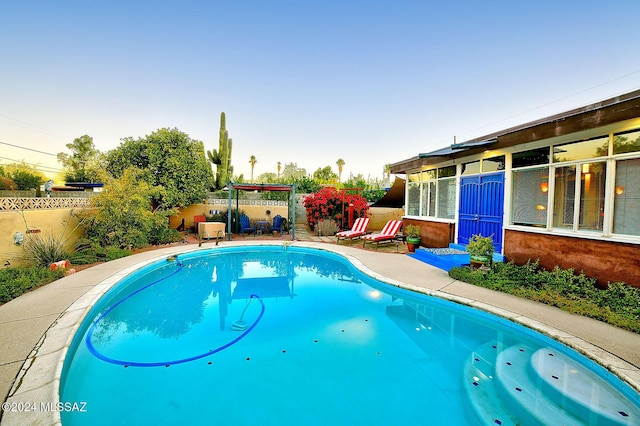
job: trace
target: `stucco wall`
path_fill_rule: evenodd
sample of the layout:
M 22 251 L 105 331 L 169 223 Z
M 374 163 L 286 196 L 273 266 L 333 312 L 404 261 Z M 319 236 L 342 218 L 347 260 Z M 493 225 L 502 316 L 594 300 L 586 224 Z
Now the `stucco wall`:
M 82 235 L 82 231 L 77 226 L 78 220 L 69 214 L 73 211 L 78 211 L 78 209 L 49 209 L 43 210 L 6 211 L 0 212 L 0 267 L 4 266 L 8 260 L 12 266 L 27 264 L 23 259 L 24 255 L 23 247 L 14 245 L 14 234 L 21 231 L 27 239 L 32 235 L 40 235 L 44 236 L 51 235 L 60 238 L 71 248 L 77 239 Z M 27 229 L 40 232 L 27 234 Z
M 201 215 L 210 215 L 210 210 L 217 210 L 221 212 L 226 212 L 229 206 L 227 205 L 195 204 L 180 210 L 179 214 L 170 218 L 170 226 L 175 229 L 179 226 L 183 218 L 185 219 L 185 229 L 190 229 L 194 223 L 194 216 Z M 287 219 L 288 206 L 260 205 L 245 205 L 239 204 L 239 210 L 247 215 L 252 222 L 256 220 L 265 220 L 272 222 L 274 216 L 279 215 Z M 235 209 L 235 200 L 232 208 Z M 266 214 L 268 209 L 271 214 Z
M 410 224 L 418 226 L 421 230 L 421 247 L 440 248 L 448 247 L 450 243 L 454 241 L 453 239 L 455 234 L 455 224 L 451 223 L 433 222 L 404 218 L 404 227 Z
M 540 264 L 546 269 L 552 269 L 557 265 L 564 269 L 573 268 L 576 272 L 584 271 L 586 275 L 596 278 L 602 284 L 609 282 L 622 281 L 636 287 L 640 287 L 640 245 L 558 236 L 554 236 L 510 230 L 506 230 L 504 242 L 504 253 L 507 260 L 512 260 L 517 264 L 524 264 L 530 259 L 540 259 Z
M 369 231 L 377 231 L 381 230 L 389 220 L 401 220 L 404 213 L 404 209 L 400 208 L 376 207 L 371 207 L 367 212 L 367 216 L 370 217 L 370 220 L 368 228 Z

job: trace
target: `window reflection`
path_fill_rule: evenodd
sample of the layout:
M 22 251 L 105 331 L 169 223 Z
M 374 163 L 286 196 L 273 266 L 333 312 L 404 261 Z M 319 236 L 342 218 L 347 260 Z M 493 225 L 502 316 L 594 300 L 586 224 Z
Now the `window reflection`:
M 572 161 L 584 159 L 601 157 L 608 155 L 609 136 L 603 136 L 584 141 L 567 143 L 568 144 L 557 145 L 553 147 L 553 162 L 559 162 Z
M 613 154 L 620 154 L 640 151 L 640 131 L 635 131 L 627 132 L 623 133 L 615 134 L 613 138 Z

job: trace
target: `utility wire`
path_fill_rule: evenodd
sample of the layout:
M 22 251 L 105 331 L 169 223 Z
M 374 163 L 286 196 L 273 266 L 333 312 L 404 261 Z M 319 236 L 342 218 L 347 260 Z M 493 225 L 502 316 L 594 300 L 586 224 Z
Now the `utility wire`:
M 13 118 L 2 114 L 0 114 L 0 120 L 4 121 L 8 123 L 16 126 L 25 128 L 29 128 L 40 133 L 47 134 L 51 136 L 63 137 L 66 139 L 74 139 L 66 135 L 62 134 L 48 129 L 19 120 Z M 11 122 L 7 120 L 13 121 Z
M 0 141 L 0 145 L 1 144 L 30 151 L 43 154 L 52 156 L 57 157 L 57 155 L 51 153 L 38 150 L 17 145 L 4 142 Z
M 597 88 L 622 79 L 630 76 L 636 74 L 640 73 L 640 69 L 638 69 L 624 75 L 593 86 L 588 88 L 563 97 L 516 114 L 510 116 L 488 124 L 482 126 L 475 129 L 470 130 L 457 134 L 462 135 L 474 132 L 494 125 L 502 122 L 528 113 L 551 105 Z M 636 87 L 630 91 L 634 91 L 640 89 L 640 87 Z M 630 92 L 628 90 L 623 93 Z
M 60 172 L 64 171 L 61 169 L 57 169 L 52 167 L 39 165 L 39 164 L 30 163 L 22 161 L 4 157 L 0 157 L 0 159 L 10 161 L 14 163 L 19 163 L 19 164 L 23 163 L 31 166 L 37 169 L 41 169 L 45 171 L 52 172 Z M 49 169 L 50 170 L 45 170 L 45 169 Z

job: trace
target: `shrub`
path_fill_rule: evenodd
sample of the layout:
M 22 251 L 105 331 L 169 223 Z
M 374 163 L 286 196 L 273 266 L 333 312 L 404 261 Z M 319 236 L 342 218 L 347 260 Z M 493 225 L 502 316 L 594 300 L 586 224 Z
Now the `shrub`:
M 356 217 L 364 217 L 369 207 L 366 199 L 362 196 L 338 192 L 334 187 L 325 187 L 316 193 L 308 196 L 304 199 L 303 204 L 306 210 L 308 224 L 314 230 L 320 219 L 331 219 L 338 223 L 342 223 L 343 215 L 343 211 L 346 216 L 349 204 L 353 203 Z
M 319 236 L 330 236 L 335 235 L 339 228 L 337 223 L 333 220 L 329 219 L 322 219 L 318 221 L 316 228 Z
M 369 189 L 363 191 L 363 195 L 367 200 L 370 203 L 374 203 L 376 202 L 386 195 L 387 191 L 383 189 Z
M 51 282 L 56 280 L 62 277 L 64 273 L 62 270 L 51 271 L 47 268 L 37 267 L 30 267 L 26 268 L 18 267 L 0 269 L 0 303 L 5 303 L 17 297 L 30 290 Z
M 597 319 L 640 334 L 640 289 L 621 283 L 610 283 L 607 289 L 602 290 L 597 287 L 597 280 L 586 276 L 583 272 L 577 275 L 573 269 L 564 270 L 557 267 L 550 271 L 540 268 L 538 261 L 530 262 L 522 266 L 518 266 L 513 263 L 496 263 L 485 273 L 465 267 L 451 269 L 449 274 L 452 278 L 472 284 L 523 297 L 563 309 L 572 313 Z
M 19 190 L 38 189 L 41 184 L 44 183 L 44 178 L 38 175 L 27 170 L 15 170 L 11 176 L 11 177 L 18 187 Z
M 85 239 L 79 239 L 75 245 L 75 252 L 69 256 L 69 261 L 73 264 L 90 264 L 98 262 L 106 262 L 131 255 L 131 251 L 129 250 L 111 246 L 105 247 L 100 246 L 98 243 Z
M 10 178 L 5 176 L 0 176 L 0 190 L 17 190 L 18 188 L 17 184 Z
M 113 246 L 125 249 L 139 248 L 153 244 L 160 244 L 177 241 L 179 237 L 179 233 L 169 227 L 169 217 L 177 212 L 173 209 L 151 209 L 152 194 L 156 189 L 152 188 L 145 182 L 137 179 L 134 171 L 129 169 L 120 178 L 107 180 L 104 190 L 98 195 L 92 198 L 93 211 L 87 211 L 83 214 L 86 234 L 91 240 L 102 246 Z
M 70 253 L 66 246 L 66 242 L 64 238 L 59 237 L 52 234 L 28 234 L 23 243 L 22 247 L 24 251 L 24 259 L 38 266 L 43 267 L 48 267 L 51 263 L 63 260 L 68 259 Z

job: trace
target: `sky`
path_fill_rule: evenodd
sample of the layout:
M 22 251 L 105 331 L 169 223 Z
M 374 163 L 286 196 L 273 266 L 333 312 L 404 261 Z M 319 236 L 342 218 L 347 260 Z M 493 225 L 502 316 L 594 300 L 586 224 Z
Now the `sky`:
M 22 160 L 35 165 L 49 175 L 61 167 L 54 154 L 68 151 L 66 144 L 85 134 L 91 136 L 97 149 L 105 152 L 118 146 L 125 137 L 141 138 L 161 128 L 176 128 L 203 142 L 206 150 L 218 149 L 220 113 L 226 113 L 226 127 L 233 141 L 232 160 L 235 175 L 251 176 L 250 156 L 256 156 L 254 175 L 277 171 L 277 164 L 295 163 L 309 173 L 329 165 L 337 173 L 336 160 L 344 159 L 343 181 L 353 174 L 380 180 L 386 165 L 459 142 L 640 89 L 640 39 L 634 17 L 640 13 L 639 0 L 586 1 L 580 0 L 465 1 L 397 0 L 329 0 L 145 1 L 0 0 L 0 165 Z

